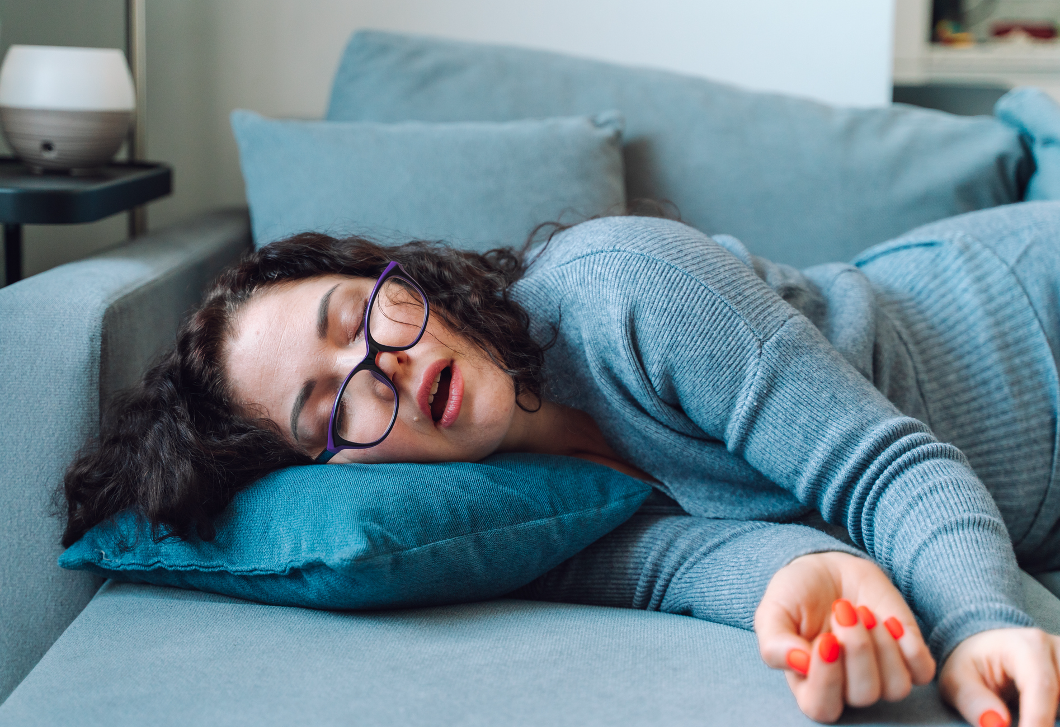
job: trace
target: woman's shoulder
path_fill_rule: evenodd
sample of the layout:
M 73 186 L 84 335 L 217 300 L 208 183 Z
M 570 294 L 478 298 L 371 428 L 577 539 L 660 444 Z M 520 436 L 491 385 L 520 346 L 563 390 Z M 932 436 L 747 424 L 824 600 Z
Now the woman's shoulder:
M 699 230 L 669 219 L 626 216 L 594 219 L 557 234 L 532 263 L 525 278 L 517 284 L 516 293 L 533 311 L 565 304 L 569 312 L 580 301 L 593 310 L 600 310 L 601 295 L 623 310 L 636 309 L 641 316 L 656 313 L 665 318 L 695 310 L 701 312 L 721 306 L 754 331 L 759 338 L 765 338 L 795 312 L 760 278 L 742 257 L 751 257 L 734 239 L 724 246 Z
M 535 266 L 551 268 L 566 265 L 591 257 L 605 255 L 618 258 L 631 257 L 643 257 L 677 264 L 690 253 L 697 255 L 724 254 L 724 250 L 707 235 L 680 222 L 662 218 L 627 216 L 618 216 L 593 219 L 567 229 L 555 235 L 535 261 Z

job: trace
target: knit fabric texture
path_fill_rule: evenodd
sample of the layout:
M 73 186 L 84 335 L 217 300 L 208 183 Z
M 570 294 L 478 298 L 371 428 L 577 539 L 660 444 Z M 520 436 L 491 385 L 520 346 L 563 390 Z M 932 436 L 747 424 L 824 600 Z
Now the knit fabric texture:
M 960 448 L 938 439 L 927 421 L 933 403 L 920 386 L 922 375 L 935 382 L 943 378 L 927 353 L 911 350 L 906 321 L 888 311 L 870 277 L 851 266 L 824 266 L 802 272 L 753 257 L 733 238 L 714 239 L 675 221 L 629 217 L 594 220 L 561 233 L 539 254 L 512 294 L 529 311 L 535 337 L 556 342 L 547 351 L 548 398 L 590 413 L 618 454 L 655 477 L 660 489 L 693 516 L 730 520 L 734 541 L 753 542 L 756 532 L 736 520 L 790 521 L 817 509 L 828 523 L 837 524 L 889 574 L 921 620 L 929 646 L 940 663 L 963 638 L 986 629 L 1034 624 L 1024 609 L 1017 562 L 1003 516 Z M 747 568 L 746 549 L 714 549 L 715 569 L 753 571 L 759 582 L 753 589 L 742 579 L 716 579 L 714 599 L 731 604 L 725 621 L 749 627 L 771 568 Z M 985 261 L 956 256 L 965 268 L 945 287 L 945 270 L 919 270 L 936 283 L 931 308 L 960 297 Z M 760 540 L 776 567 L 816 545 L 821 534 L 807 528 Z M 964 418 L 975 409 L 973 391 L 957 413 Z M 978 299 L 969 295 L 965 311 L 976 319 Z M 964 359 L 975 359 L 975 339 L 963 350 Z M 996 281 L 992 287 L 1018 284 L 1011 275 Z M 676 604 L 684 599 L 676 591 L 666 597 Z

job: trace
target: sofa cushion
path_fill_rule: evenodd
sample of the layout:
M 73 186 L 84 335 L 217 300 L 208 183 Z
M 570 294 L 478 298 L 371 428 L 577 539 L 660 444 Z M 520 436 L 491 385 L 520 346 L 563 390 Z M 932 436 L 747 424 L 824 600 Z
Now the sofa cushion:
M 405 727 L 456 725 L 651 727 L 699 727 L 716 724 L 808 727 L 815 724 L 800 714 L 781 672 L 769 670 L 759 659 L 753 633 L 682 616 L 635 610 L 509 600 L 418 610 L 362 613 L 313 611 L 260 605 L 212 595 L 109 581 L 0 710 L 0 726 L 72 725 L 110 727 L 126 725 L 363 725 Z M 856 711 L 860 719 L 873 724 L 964 724 L 940 703 L 934 687 L 920 687 L 905 702 Z
M 702 79 L 661 71 L 626 67 L 525 49 L 483 45 L 363 30 L 352 36 L 335 78 L 327 118 L 351 121 L 494 121 L 589 113 L 614 107 L 626 117 L 625 160 L 628 198 L 667 199 L 675 203 L 685 221 L 709 234 L 728 233 L 740 238 L 754 253 L 800 266 L 852 258 L 861 250 L 928 221 L 1019 200 L 1034 164 L 1015 129 L 991 117 L 963 117 L 900 105 L 869 109 L 834 108 L 799 98 L 752 92 Z
M 458 725 L 649 727 L 700 727 L 704 724 L 813 726 L 799 711 L 781 672 L 768 669 L 759 659 L 754 633 L 682 616 L 639 610 L 508 600 L 427 609 L 369 613 L 329 612 L 267 606 L 210 594 L 109 581 L 6 702 L 0 705 L 0 727 L 157 725 L 367 725 L 403 727 Z M 943 706 L 934 684 L 916 688 L 905 701 L 849 711 L 843 722 L 879 725 L 965 725 L 958 715 Z M 1060 623 L 1060 601 L 1024 575 L 1028 612 L 1055 634 Z
M 625 202 L 621 148 L 621 119 L 617 114 L 497 123 L 341 123 L 270 120 L 248 111 L 235 111 L 230 118 L 238 144 L 257 246 L 308 230 L 340 235 L 359 234 L 383 241 L 402 242 L 412 238 L 445 240 L 456 246 L 483 251 L 497 246 L 522 244 L 536 225 L 562 218 L 571 222 L 623 208 Z
M 272 604 L 341 609 L 362 609 L 451 603 L 494 597 L 524 585 L 598 539 L 630 517 L 652 490 L 648 485 L 602 465 L 567 457 L 522 454 L 493 456 L 480 463 L 303 466 L 272 473 L 238 495 L 218 522 L 218 535 L 213 541 L 165 539 L 157 543 L 129 512 L 92 530 L 60 556 L 59 565 L 119 579 L 203 590 Z

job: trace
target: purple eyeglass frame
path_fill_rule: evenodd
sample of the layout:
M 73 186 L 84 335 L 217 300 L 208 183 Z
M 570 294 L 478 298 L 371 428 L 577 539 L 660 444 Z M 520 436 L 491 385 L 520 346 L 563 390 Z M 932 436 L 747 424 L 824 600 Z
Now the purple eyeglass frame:
M 316 459 L 316 463 L 325 464 L 340 451 L 347 449 L 366 449 L 376 446 L 388 436 L 395 424 L 399 406 L 399 394 L 392 381 L 378 366 L 374 361 L 379 353 L 403 351 L 413 347 L 420 341 L 425 330 L 429 316 L 429 304 L 427 296 L 417 282 L 411 278 L 400 264 L 394 261 L 390 261 L 376 282 L 370 295 L 365 309 L 364 328 L 366 351 L 365 357 L 352 369 L 339 388 L 329 417 L 327 447 Z M 381 382 L 390 388 L 394 396 L 394 408 L 390 423 L 381 437 L 375 441 L 367 444 L 350 442 L 337 434 L 336 413 L 345 389 L 356 373 L 368 370 Z M 380 344 L 372 337 L 369 325 L 370 314 L 380 288 L 385 281 L 392 277 L 399 277 L 413 287 L 420 295 L 424 303 L 424 315 L 419 332 L 411 344 L 395 347 Z

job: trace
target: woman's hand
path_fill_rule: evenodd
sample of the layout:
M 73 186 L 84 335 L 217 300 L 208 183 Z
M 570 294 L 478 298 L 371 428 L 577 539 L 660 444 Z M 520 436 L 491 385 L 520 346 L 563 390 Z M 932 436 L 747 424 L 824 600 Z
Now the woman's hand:
M 923 685 L 933 679 L 936 665 L 903 598 L 884 573 L 872 561 L 839 552 L 826 552 L 799 557 L 775 573 L 755 614 L 755 628 L 762 658 L 772 668 L 783 669 L 801 710 L 817 722 L 832 722 L 839 718 L 845 705 L 868 706 L 881 699 L 897 701 L 908 695 L 913 684 Z
M 970 723 L 984 727 L 1007 727 L 1012 721 L 1006 702 L 1014 700 L 1018 691 L 1020 714 L 1019 727 L 1051 727 L 1055 724 L 1060 692 L 1060 639 L 1035 628 L 1006 628 L 981 632 L 964 640 L 951 652 L 940 673 L 939 687 L 943 698 L 961 713 Z

